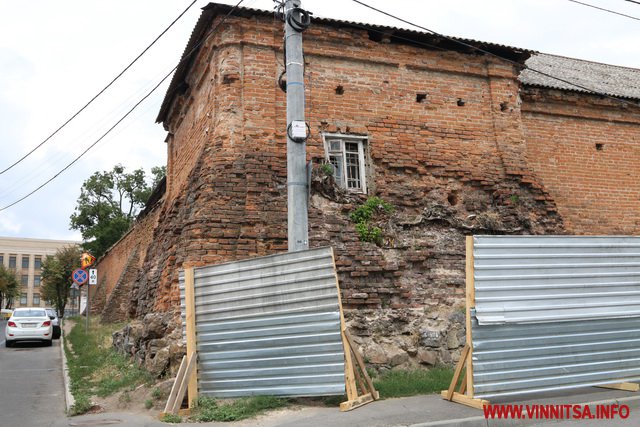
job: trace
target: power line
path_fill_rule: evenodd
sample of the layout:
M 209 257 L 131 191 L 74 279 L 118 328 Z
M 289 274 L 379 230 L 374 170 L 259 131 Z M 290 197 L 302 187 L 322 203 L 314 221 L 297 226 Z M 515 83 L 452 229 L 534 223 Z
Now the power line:
M 12 164 L 0 172 L 1 175 L 10 170 L 24 160 L 41 147 L 73 120 L 99 97 L 103 93 L 110 87 L 127 71 L 164 35 L 198 0 L 194 0 L 179 16 L 172 21 L 170 25 L 161 32 L 147 47 L 102 89 L 95 95 L 83 106 L 45 139 L 30 151 Z
M 633 0 L 624 0 L 630 2 L 630 3 L 639 4 L 640 6 L 640 2 Z
M 573 3 L 574 3 L 606 12 L 617 15 L 640 21 L 640 18 L 629 15 L 604 8 L 575 0 L 567 0 L 569 1 Z M 637 3 L 640 4 L 640 3 L 633 1 L 633 3 Z M 631 0 L 627 0 L 625 1 L 629 1 Z
M 240 0 L 220 21 L 215 27 L 214 27 L 186 54 L 182 58 L 174 68 L 167 74 L 145 95 L 114 124 L 86 149 L 62 169 L 38 187 L 19 199 L 1 208 L 0 212 L 5 210 L 23 201 L 47 185 L 78 161 L 110 133 L 160 86 L 171 76 L 182 63 L 188 60 L 191 56 L 226 20 L 245 0 Z
M 474 50 L 500 59 L 508 62 L 516 66 L 544 76 L 570 85 L 574 87 L 596 95 L 618 101 L 631 106 L 637 107 L 639 104 L 625 100 L 625 99 L 600 92 L 579 84 L 550 74 L 536 69 L 529 66 L 502 56 L 454 38 L 442 34 L 417 24 L 411 22 L 369 5 L 358 0 L 351 0 L 354 2 L 392 18 L 421 29 L 433 35 L 443 38 L 459 45 L 467 47 Z

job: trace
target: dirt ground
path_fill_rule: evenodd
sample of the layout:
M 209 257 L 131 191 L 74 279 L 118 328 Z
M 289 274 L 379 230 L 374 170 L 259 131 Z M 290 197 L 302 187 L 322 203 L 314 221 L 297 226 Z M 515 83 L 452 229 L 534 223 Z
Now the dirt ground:
M 155 384 L 138 386 L 135 390 L 131 390 L 118 392 L 111 396 L 103 398 L 96 396 L 92 397 L 93 407 L 88 413 L 116 412 L 123 411 L 156 416 L 163 411 L 165 404 L 173 383 L 173 379 L 161 381 Z M 64 319 L 62 328 L 65 336 L 69 334 L 76 322 Z M 73 353 L 73 349 L 71 343 L 67 340 L 67 344 Z

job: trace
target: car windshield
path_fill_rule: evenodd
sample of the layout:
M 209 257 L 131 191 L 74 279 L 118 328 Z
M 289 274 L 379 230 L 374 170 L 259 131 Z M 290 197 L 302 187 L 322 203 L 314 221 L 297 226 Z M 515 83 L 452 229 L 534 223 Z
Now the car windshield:
M 33 310 L 15 310 L 13 313 L 13 317 L 19 318 L 20 317 L 42 317 L 46 316 L 46 314 L 44 310 L 39 310 L 35 309 Z

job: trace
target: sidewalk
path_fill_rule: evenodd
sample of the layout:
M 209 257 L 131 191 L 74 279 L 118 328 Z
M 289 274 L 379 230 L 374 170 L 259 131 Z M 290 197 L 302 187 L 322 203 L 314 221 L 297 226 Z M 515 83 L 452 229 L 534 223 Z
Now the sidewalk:
M 304 406 L 277 410 L 255 418 L 237 422 L 186 423 L 174 424 L 178 426 L 221 427 L 392 427 L 421 427 L 440 426 L 465 427 L 522 426 L 551 422 L 551 420 L 486 420 L 483 411 L 443 400 L 439 394 L 380 400 L 348 412 L 340 412 L 337 407 L 318 407 Z M 552 405 L 573 404 L 627 404 L 633 414 L 640 412 L 640 392 L 630 392 L 590 387 L 576 390 L 539 394 L 506 400 L 491 400 L 492 404 Z M 130 427 L 156 427 L 172 425 L 162 422 L 151 416 L 122 412 L 111 412 L 70 417 L 55 421 L 52 427 L 111 425 L 120 425 Z M 62 354 L 63 371 L 65 375 L 64 383 L 68 409 L 74 403 L 69 388 L 66 361 L 63 349 L 64 333 L 59 343 Z
M 404 398 L 382 400 L 374 402 L 349 412 L 340 412 L 338 408 L 311 407 L 275 411 L 256 418 L 237 422 L 219 423 L 183 423 L 179 426 L 246 427 L 401 427 L 420 427 L 441 426 L 464 427 L 520 426 L 544 422 L 546 420 L 486 420 L 481 410 L 445 401 L 438 395 L 424 395 Z M 633 413 L 640 411 L 640 394 L 620 391 L 595 388 L 585 388 L 573 392 L 569 396 L 566 392 L 560 393 L 550 393 L 543 396 L 539 395 L 534 399 L 512 400 L 508 402 L 514 404 L 617 404 L 627 404 Z M 67 420 L 78 425 L 99 425 L 103 424 L 122 425 L 134 427 L 156 427 L 169 425 L 151 417 L 124 413 L 104 413 L 74 417 Z M 59 424 L 66 426 L 71 424 Z

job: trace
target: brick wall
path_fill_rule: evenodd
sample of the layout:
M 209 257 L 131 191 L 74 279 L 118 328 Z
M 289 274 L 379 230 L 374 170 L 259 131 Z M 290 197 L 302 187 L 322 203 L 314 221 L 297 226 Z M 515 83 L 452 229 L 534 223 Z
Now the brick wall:
M 566 218 L 569 231 L 609 233 L 618 230 L 637 233 L 637 186 L 620 184 L 640 157 L 630 144 L 619 141 L 633 133 L 626 111 L 585 100 L 582 95 L 557 100 L 529 91 L 522 100 L 515 70 L 511 65 L 480 55 L 370 40 L 367 31 L 316 24 L 304 33 L 306 100 L 306 116 L 311 129 L 307 156 L 317 164 L 325 157 L 321 132 L 367 136 L 369 195 L 378 195 L 395 207 L 394 213 L 376 219 L 384 234 L 380 245 L 361 241 L 349 216 L 368 196 L 341 193 L 315 168 L 309 215 L 311 246 L 334 245 L 343 300 L 351 328 L 372 363 L 396 365 L 455 361 L 464 339 L 464 236 L 471 234 L 562 234 Z M 276 83 L 282 67 L 281 25 L 266 17 L 231 17 L 200 51 L 165 120 L 169 154 L 167 195 L 157 210 L 158 224 L 139 232 L 150 243 L 141 257 L 140 275 L 132 286 L 129 315 L 140 318 L 153 311 L 179 312 L 178 272 L 183 267 L 217 263 L 287 250 L 285 96 Z M 107 256 L 121 259 L 109 261 L 115 270 L 127 252 L 127 239 Z M 594 150 L 591 135 L 603 137 L 604 150 Z M 602 195 L 594 208 L 587 201 L 595 194 Z M 577 117 L 588 113 L 598 117 L 586 121 Z M 584 172 L 597 169 L 598 180 Z
M 637 172 L 640 168 L 640 107 L 631 107 L 629 103 L 580 94 L 568 94 L 550 90 L 530 89 L 524 94 L 523 119 L 527 137 L 527 150 L 530 163 L 556 202 L 570 234 L 637 234 L 640 228 L 640 183 L 637 178 Z
M 376 194 L 395 206 L 395 213 L 383 223 L 384 243 L 380 245 L 360 241 L 348 214 L 367 198 L 328 190 L 326 183 L 314 185 L 310 210 L 311 246 L 333 245 L 336 249 L 340 283 L 351 326 L 371 359 L 387 364 L 389 357 L 379 355 L 385 340 L 396 339 L 394 365 L 410 359 L 449 361 L 458 356 L 462 326 L 457 314 L 464 299 L 464 235 L 472 233 L 557 233 L 563 231 L 554 203 L 527 165 L 515 71 L 511 66 L 480 56 L 376 42 L 361 30 L 314 27 L 305 33 L 307 118 L 313 134 L 308 142 L 309 159 L 319 162 L 324 156 L 321 132 L 343 133 L 367 136 L 370 194 Z M 178 269 L 286 251 L 286 188 L 285 95 L 275 84 L 282 68 L 281 33 L 268 18 L 230 18 L 226 30 L 209 40 L 196 59 L 182 94 L 176 97 L 167 120 L 169 160 L 167 194 L 138 280 L 133 285 L 130 315 L 139 318 L 152 311 L 177 311 L 179 306 Z

